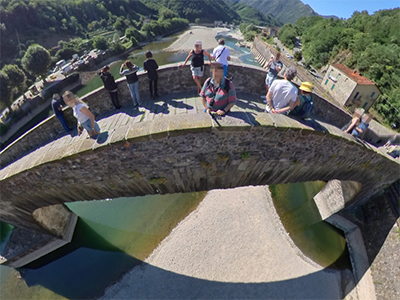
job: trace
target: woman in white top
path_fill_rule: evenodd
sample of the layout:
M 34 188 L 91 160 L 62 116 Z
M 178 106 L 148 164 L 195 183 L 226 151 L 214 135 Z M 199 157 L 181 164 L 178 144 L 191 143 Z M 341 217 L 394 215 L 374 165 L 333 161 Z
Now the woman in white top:
M 100 128 L 96 121 L 95 123 L 95 118 L 88 108 L 88 105 L 82 102 L 79 97 L 75 95 L 70 91 L 66 91 L 63 96 L 64 102 L 73 109 L 73 113 L 74 117 L 78 119 L 78 134 L 79 136 L 82 132 L 81 126 L 82 127 L 87 130 L 88 134 L 92 137 L 100 133 Z

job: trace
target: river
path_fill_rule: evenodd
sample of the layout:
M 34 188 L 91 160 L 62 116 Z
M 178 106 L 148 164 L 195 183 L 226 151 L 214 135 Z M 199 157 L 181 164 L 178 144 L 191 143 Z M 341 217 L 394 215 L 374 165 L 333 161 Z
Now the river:
M 101 295 L 106 287 L 117 281 L 125 273 L 140 264 L 172 230 L 177 224 L 196 208 L 205 196 L 206 192 L 200 193 L 163 195 L 128 198 L 108 199 L 100 201 L 92 201 L 68 203 L 68 207 L 79 216 L 73 239 L 71 243 L 29 265 L 19 270 L 23 279 L 17 278 L 15 270 L 0 265 L 1 299 L 92 299 Z M 322 182 L 313 182 L 270 186 L 276 209 L 285 228 L 294 242 L 303 253 L 322 266 L 341 269 L 349 267 L 346 242 L 341 232 L 321 219 L 312 197 L 326 184 Z M 0 249 L 3 247 L 12 226 L 2 223 L 2 242 Z
M 141 72 L 143 69 L 143 63 L 146 59 L 145 54 L 148 50 L 152 51 L 153 57 L 157 62 L 159 66 L 184 61 L 188 54 L 188 53 L 181 51 L 164 51 L 164 49 L 170 46 L 178 38 L 181 33 L 179 33 L 148 44 L 127 54 L 124 60 L 116 60 L 111 66 L 111 72 L 116 79 L 120 78 L 119 72 L 121 64 L 127 59 L 140 67 Z M 249 49 L 236 46 L 237 39 L 224 37 L 226 42 L 226 46 L 231 47 L 231 54 L 234 61 L 257 66 L 259 65 L 250 52 Z M 4 148 L 26 132 L 48 117 L 52 115 L 53 111 L 50 105 L 41 112 L 9 138 L 3 145 Z M 104 85 L 98 75 L 83 86 L 75 90 L 76 94 L 81 97 L 94 90 Z M 223 36 L 216 36 L 217 40 Z M 208 51 L 212 51 L 212 49 L 207 49 Z
M 144 54 L 148 51 L 151 51 L 155 60 L 158 64 L 160 66 L 173 63 L 182 62 L 186 59 L 188 52 L 180 51 L 163 51 L 167 48 L 176 40 L 181 33 L 168 37 L 162 39 L 162 40 L 153 42 L 146 45 L 139 49 L 133 51 L 129 53 L 126 58 L 139 67 L 139 71 L 143 71 L 143 64 L 146 59 Z M 258 62 L 256 61 L 248 48 L 240 47 L 236 45 L 237 39 L 225 37 L 221 35 L 216 35 L 216 41 L 221 37 L 224 37 L 226 44 L 230 49 L 233 61 L 239 62 L 251 65 L 259 66 Z M 99 76 L 96 76 L 76 92 L 77 95 L 81 97 L 99 87 L 104 86 Z M 125 62 L 125 60 L 118 60 L 110 66 L 110 71 L 116 80 L 122 76 L 119 73 L 121 64 Z M 205 49 L 212 54 L 212 49 Z

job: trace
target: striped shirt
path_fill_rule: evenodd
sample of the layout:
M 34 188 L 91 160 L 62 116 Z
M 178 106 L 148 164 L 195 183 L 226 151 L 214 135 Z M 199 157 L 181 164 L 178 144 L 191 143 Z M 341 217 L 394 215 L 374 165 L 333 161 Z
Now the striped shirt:
M 200 96 L 206 98 L 208 109 L 209 107 L 212 111 L 223 110 L 230 103 L 236 103 L 236 92 L 233 84 L 230 80 L 229 85 L 229 92 L 228 94 L 225 88 L 225 79 L 222 79 L 218 86 L 214 87 L 214 81 L 212 77 L 206 80 L 200 93 Z M 211 106 L 212 99 L 214 99 L 214 104 Z

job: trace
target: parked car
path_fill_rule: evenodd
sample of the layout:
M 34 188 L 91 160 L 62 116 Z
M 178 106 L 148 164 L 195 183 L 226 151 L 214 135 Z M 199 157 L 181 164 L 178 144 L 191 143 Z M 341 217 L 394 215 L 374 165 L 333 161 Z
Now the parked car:
M 71 63 L 69 63 L 65 65 L 61 68 L 61 74 L 66 75 L 71 69 Z

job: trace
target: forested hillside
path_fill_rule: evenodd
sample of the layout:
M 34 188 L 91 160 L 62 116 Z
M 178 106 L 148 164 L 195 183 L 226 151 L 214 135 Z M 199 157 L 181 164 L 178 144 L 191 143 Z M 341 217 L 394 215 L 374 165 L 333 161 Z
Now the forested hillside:
M 75 37 L 89 38 L 100 30 L 106 31 L 118 30 L 122 34 L 129 27 L 148 32 L 154 29 L 153 34 L 166 33 L 161 28 L 174 29 L 169 24 L 165 24 L 166 19 L 183 18 L 193 22 L 212 22 L 219 20 L 226 22 L 234 22 L 238 24 L 250 20 L 257 25 L 282 25 L 279 21 L 263 14 L 248 6 L 215 0 L 124 0 L 65 0 L 61 1 L 47 0 L 0 0 L 1 40 L 1 65 L 23 56 L 29 45 L 38 42 L 47 47 L 56 46 L 59 39 L 68 40 Z M 146 26 L 145 31 L 142 27 L 144 19 L 152 19 L 152 26 Z M 165 21 L 162 25 L 153 23 Z
M 279 27 L 283 25 L 283 23 L 281 22 L 269 15 L 262 13 L 258 10 L 250 6 L 246 5 L 242 3 L 231 1 L 227 1 L 228 5 L 235 11 L 240 15 L 241 19 L 242 22 L 247 23 L 251 23 L 259 26 L 270 25 L 276 26 Z
M 196 18 L 200 19 L 200 22 L 213 22 L 217 20 L 221 20 L 225 22 L 234 22 L 232 21 L 240 22 L 240 18 L 239 14 L 230 8 L 224 1 L 210 0 L 162 0 L 158 1 L 152 0 L 143 1 L 150 6 L 159 6 L 160 4 L 168 8 L 177 13 L 179 17 L 188 19 L 191 22 L 195 22 Z
M 344 20 L 325 19 L 321 17 L 300 18 L 295 25 L 287 24 L 280 29 L 279 36 L 280 40 L 288 47 L 293 47 L 293 38 L 298 35 L 302 37 L 303 55 L 307 62 L 318 68 L 330 63 L 343 63 L 353 69 L 358 69 L 362 74 L 375 82 L 384 94 L 374 107 L 384 116 L 388 122 L 393 122 L 395 117 L 400 121 L 400 12 L 400 8 L 392 10 L 382 10 L 370 16 L 367 11 L 354 13 L 350 19 Z
M 300 0 L 240 0 L 230 0 L 237 2 L 245 4 L 251 6 L 255 8 L 261 12 L 269 15 L 283 23 L 295 23 L 300 17 L 305 16 L 309 17 L 319 15 L 308 5 L 303 4 Z

